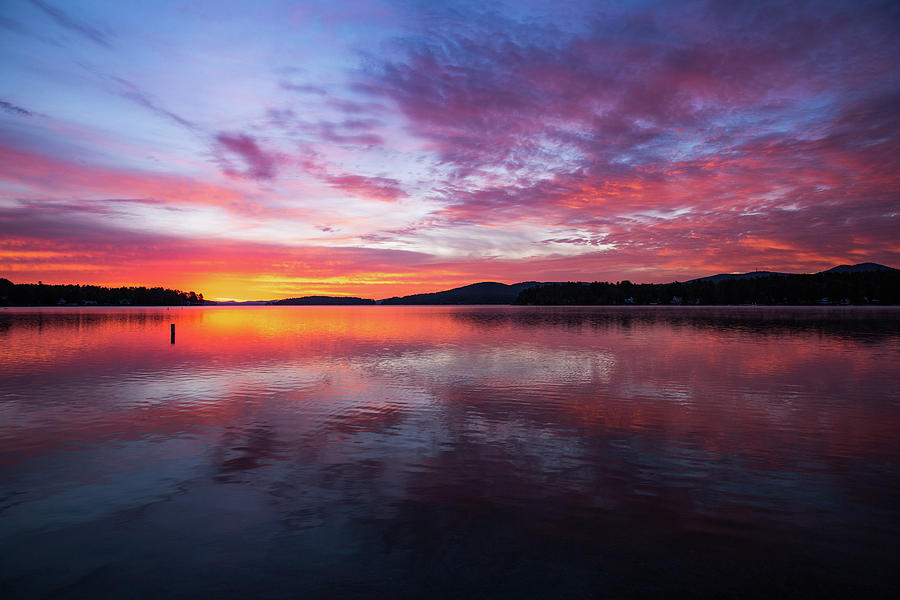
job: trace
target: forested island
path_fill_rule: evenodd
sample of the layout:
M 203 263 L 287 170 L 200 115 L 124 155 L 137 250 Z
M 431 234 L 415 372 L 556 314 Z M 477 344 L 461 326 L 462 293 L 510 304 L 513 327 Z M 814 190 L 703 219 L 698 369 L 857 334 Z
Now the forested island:
M 745 305 L 895 305 L 900 304 L 900 270 L 886 269 L 861 272 L 830 271 L 814 274 L 782 274 L 774 273 L 757 276 L 746 274 L 731 277 L 717 276 L 689 281 L 663 284 L 634 284 L 629 281 L 584 283 L 578 282 L 543 284 L 520 291 L 516 303 L 522 305 Z
M 41 282 L 34 284 L 15 284 L 4 278 L 0 278 L 0 306 L 57 306 L 80 305 L 102 305 L 175 306 L 200 305 L 204 304 L 203 295 L 191 291 L 187 292 L 160 287 L 116 287 L 112 288 L 103 286 L 67 284 L 61 285 L 46 285 Z
M 375 300 L 356 297 L 318 296 L 306 296 L 304 297 L 284 299 L 267 302 L 271 305 L 298 305 L 302 306 L 325 305 L 372 305 L 376 304 Z

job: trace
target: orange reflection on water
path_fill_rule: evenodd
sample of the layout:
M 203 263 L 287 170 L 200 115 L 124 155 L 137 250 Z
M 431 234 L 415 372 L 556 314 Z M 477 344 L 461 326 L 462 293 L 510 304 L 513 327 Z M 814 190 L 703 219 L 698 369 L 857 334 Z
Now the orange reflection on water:
M 502 434 L 504 421 L 525 419 L 535 434 L 563 434 L 571 428 L 639 433 L 651 439 L 679 440 L 709 452 L 741 451 L 765 462 L 772 450 L 809 442 L 838 449 L 853 443 L 856 452 L 877 450 L 900 433 L 897 417 L 885 416 L 885 404 L 896 398 L 897 336 L 853 331 L 854 322 L 766 322 L 751 318 L 720 322 L 696 312 L 661 313 L 510 308 L 370 307 L 274 307 L 4 311 L 4 378 L 22 397 L 39 377 L 38 393 L 30 406 L 7 421 L 17 434 L 3 438 L 7 461 L 24 436 L 32 449 L 58 446 L 67 440 L 114 435 L 125 438 L 144 435 L 149 429 L 165 435 L 203 424 L 225 424 L 239 413 L 236 403 L 273 401 L 264 411 L 283 411 L 287 402 L 340 399 L 351 423 L 367 418 L 383 421 L 379 406 L 395 416 L 398 388 L 447 410 L 465 410 Z M 54 409 L 39 413 L 43 402 L 70 402 L 80 407 L 78 416 Z M 102 408 L 79 404 L 93 399 L 92 390 L 105 391 Z M 169 344 L 169 323 L 176 324 L 176 344 Z M 22 418 L 34 408 L 40 418 Z
M 281 424 L 301 421 L 312 427 L 346 413 L 346 430 L 359 430 L 361 420 L 403 422 L 418 410 L 460 412 L 500 436 L 512 421 L 536 435 L 566 435 L 573 431 L 628 432 L 659 440 L 673 440 L 710 453 L 738 451 L 765 463 L 785 449 L 805 444 L 825 446 L 832 459 L 846 453 L 876 452 L 900 433 L 900 423 L 888 406 L 896 400 L 897 335 L 871 325 L 874 314 L 861 320 L 771 319 L 760 313 L 717 319 L 702 311 L 669 311 L 367 306 L 363 307 L 248 307 L 7 310 L 3 312 L 4 386 L 16 391 L 1 446 L 7 461 L 28 447 L 32 452 L 94 437 L 138 438 L 150 431 L 166 436 L 207 425 L 221 425 L 239 417 L 249 404 Z M 295 403 L 321 403 L 306 415 Z M 169 323 L 176 325 L 176 344 L 169 344 Z

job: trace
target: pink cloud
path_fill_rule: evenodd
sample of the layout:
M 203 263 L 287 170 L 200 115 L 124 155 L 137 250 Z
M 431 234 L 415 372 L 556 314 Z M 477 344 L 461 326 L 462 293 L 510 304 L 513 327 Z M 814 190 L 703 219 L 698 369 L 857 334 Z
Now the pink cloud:
M 171 201 L 177 203 L 223 206 L 239 208 L 243 203 L 243 197 L 238 191 L 190 178 L 171 174 L 140 171 L 131 171 L 120 168 L 74 163 L 51 157 L 24 152 L 7 146 L 0 145 L 0 180 L 23 185 L 38 192 L 71 196 L 94 196 L 133 197 Z
M 403 190 L 399 181 L 395 179 L 383 177 L 371 177 L 349 174 L 327 175 L 322 178 L 336 188 L 355 196 L 379 200 L 394 201 L 406 197 L 407 193 Z

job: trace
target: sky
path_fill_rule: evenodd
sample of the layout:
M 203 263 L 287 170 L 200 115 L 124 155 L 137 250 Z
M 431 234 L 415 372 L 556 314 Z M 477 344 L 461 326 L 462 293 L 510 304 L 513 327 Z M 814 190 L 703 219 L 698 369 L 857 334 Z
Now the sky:
M 603 281 L 668 282 L 724 272 L 763 270 L 806 273 L 867 260 L 900 267 L 900 4 L 894 2 L 714 1 L 682 2 L 341 0 L 232 2 L 0 0 L 0 277 L 22 282 L 165 286 L 202 292 L 209 299 L 270 299 L 320 294 L 378 298 L 445 289 L 479 281 Z

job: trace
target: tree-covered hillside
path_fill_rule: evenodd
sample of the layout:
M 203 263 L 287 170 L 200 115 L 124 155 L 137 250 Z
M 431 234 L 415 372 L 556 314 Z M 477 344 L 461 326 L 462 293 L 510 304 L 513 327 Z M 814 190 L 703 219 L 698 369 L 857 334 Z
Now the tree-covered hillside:
M 159 287 L 150 288 L 144 287 L 121 287 L 113 288 L 90 285 L 46 285 L 42 283 L 34 284 L 15 284 L 6 279 L 0 278 L 0 306 L 45 306 L 68 305 L 123 305 L 168 306 L 198 305 L 203 303 L 203 295 L 192 291 L 186 292 Z
M 778 274 L 766 277 L 725 279 L 720 281 L 698 280 L 684 283 L 652 284 L 634 284 L 628 281 L 612 282 L 546 284 L 523 290 L 518 296 L 517 304 L 556 305 L 606 305 L 639 304 L 733 305 L 741 304 L 781 305 L 850 304 L 856 305 L 875 304 L 883 305 L 900 304 L 900 270 L 866 272 L 789 275 Z

